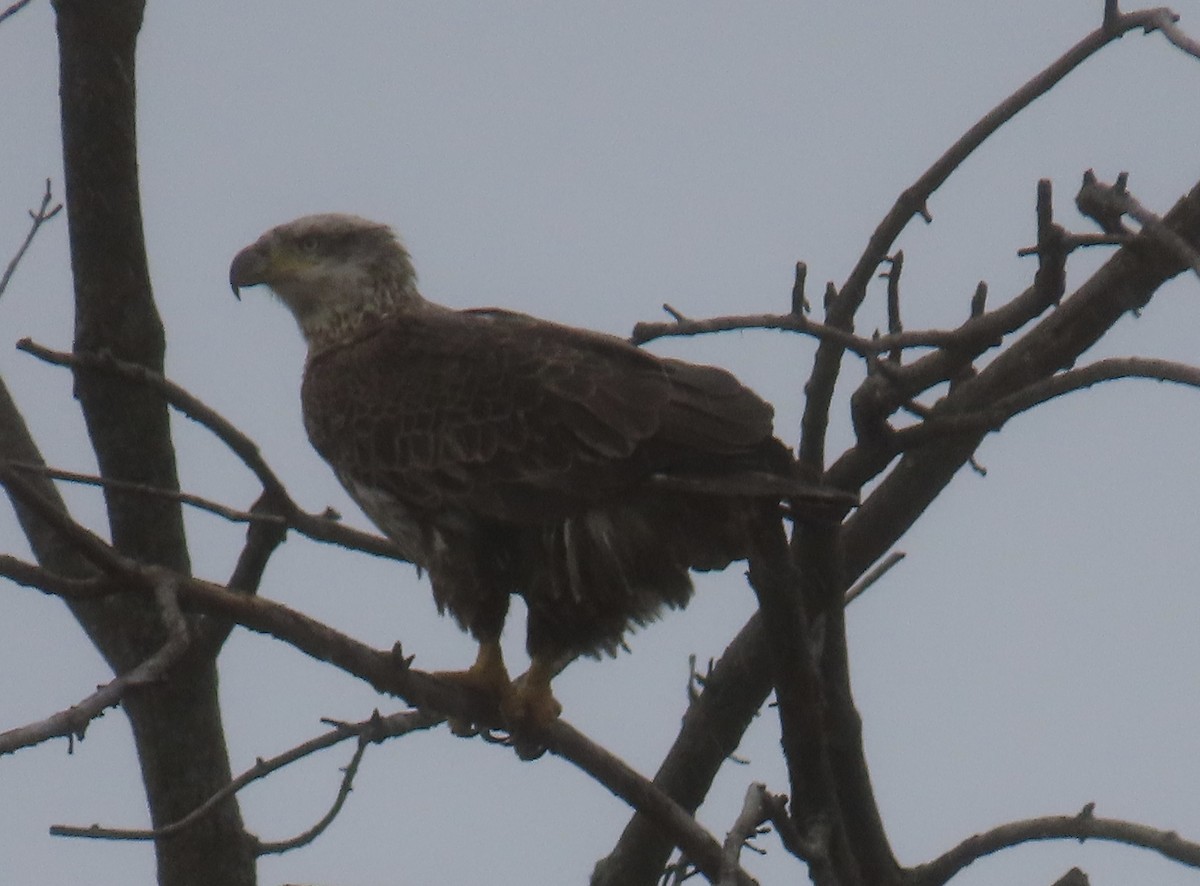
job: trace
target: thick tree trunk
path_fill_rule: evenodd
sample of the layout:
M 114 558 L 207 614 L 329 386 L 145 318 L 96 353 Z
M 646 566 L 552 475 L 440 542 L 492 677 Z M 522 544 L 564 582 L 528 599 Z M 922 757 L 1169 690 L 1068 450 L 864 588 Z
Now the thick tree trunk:
M 60 50 L 60 80 L 67 206 L 76 301 L 76 350 L 106 350 L 161 372 L 165 345 L 162 326 L 152 297 L 143 237 L 136 155 L 135 50 L 145 0 L 59 0 L 55 3 Z M 123 702 L 133 729 L 152 821 L 156 827 L 177 820 L 230 781 L 230 770 L 218 704 L 215 662 L 193 656 L 176 667 L 168 681 L 139 689 Z M 176 465 L 165 403 L 151 392 L 109 377 L 81 372 L 76 375 L 76 390 L 102 476 L 177 489 Z M 165 886 L 236 886 L 255 883 L 254 856 L 235 801 L 231 800 L 210 817 L 157 846 L 159 882 Z M 106 498 L 112 541 L 124 554 L 187 573 L 189 564 L 180 506 L 169 500 L 109 492 Z M 151 601 L 122 596 L 72 609 L 116 673 L 134 667 L 159 648 L 166 632 Z

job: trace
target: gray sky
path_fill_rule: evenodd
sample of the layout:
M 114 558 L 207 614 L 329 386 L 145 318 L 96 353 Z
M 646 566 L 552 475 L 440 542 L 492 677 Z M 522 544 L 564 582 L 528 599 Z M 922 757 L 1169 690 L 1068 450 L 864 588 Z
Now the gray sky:
M 814 301 L 827 278 L 840 281 L 896 196 L 974 120 L 1099 22 L 1101 2 L 719 3 L 365 2 L 150 2 L 139 54 L 141 169 L 150 266 L 168 334 L 168 372 L 255 438 L 298 500 L 312 511 L 331 503 L 357 525 L 366 524 L 304 439 L 297 400 L 303 348 L 287 312 L 254 290 L 238 305 L 225 284 L 229 258 L 267 227 L 310 211 L 350 211 L 394 224 L 412 250 L 426 296 L 455 306 L 500 305 L 623 335 L 666 302 L 693 316 L 786 309 L 793 262 L 808 261 Z M 1197 520 L 1200 395 L 1131 381 L 1076 395 L 1017 420 L 979 450 L 989 476 L 962 473 L 901 545 L 910 557 L 850 610 L 854 683 L 879 801 L 902 863 L 924 862 L 971 833 L 1017 817 L 1074 812 L 1094 800 L 1098 812 L 1200 837 L 1200 669 Z M 905 232 L 905 326 L 955 326 L 981 277 L 996 304 L 1026 287 L 1035 265 L 1015 252 L 1032 241 L 1035 181 L 1054 178 L 1059 221 L 1079 228 L 1070 200 L 1085 168 L 1108 180 L 1127 169 L 1138 198 L 1161 212 L 1198 179 L 1200 67 L 1158 38 L 1130 35 L 1067 80 L 972 157 L 930 204 L 936 222 Z M 315 846 L 261 863 L 261 883 L 581 883 L 625 823 L 627 808 L 560 759 L 521 764 L 507 751 L 437 731 L 369 751 L 346 811 Z M 50 839 L 50 823 L 140 826 L 147 822 L 126 724 L 111 711 L 70 757 L 60 742 L 0 760 L 0 869 L 6 882 L 105 886 L 153 880 L 147 846 Z M 670 742 L 684 708 L 688 653 L 716 657 L 752 610 L 752 595 L 737 572 L 703 581 L 695 604 L 632 637 L 632 656 L 574 665 L 556 686 L 568 720 L 649 775 Z M 471 659 L 471 643 L 437 614 L 414 570 L 293 540 L 275 556 L 262 592 L 382 647 L 400 638 L 421 667 L 460 667 Z M 322 732 L 319 716 L 354 719 L 398 705 L 270 640 L 239 631 L 222 654 L 222 687 L 235 770 Z M 11 350 L 19 336 L 69 348 L 72 313 L 64 221 L 44 230 L 0 305 L 0 365 L 52 464 L 86 471 L 93 466 L 66 375 Z M 0 258 L 17 247 L 47 175 L 61 196 L 55 44 L 50 4 L 38 2 L 0 27 Z M 0 588 L 0 729 L 42 717 L 79 699 L 107 674 L 59 603 L 11 585 Z M 956 884 L 1048 884 L 1076 863 L 1099 885 L 1195 882 L 1195 875 L 1146 852 L 1073 842 L 1016 849 L 977 863 Z M 793 444 L 813 342 L 780 334 L 742 333 L 655 345 L 655 350 L 728 366 L 777 405 L 777 433 Z M 312 825 L 330 803 L 351 749 L 339 747 L 252 788 L 241 797 L 250 829 L 279 840 Z M 1125 318 L 1097 355 L 1141 353 L 1196 363 L 1200 284 L 1192 277 L 1165 289 L 1140 319 Z M 786 790 L 773 712 L 757 721 L 699 817 L 723 836 L 751 779 Z M 184 488 L 243 507 L 257 495 L 252 479 L 204 430 L 176 421 Z M 189 515 L 196 573 L 220 580 L 231 571 L 243 530 Z M 766 883 L 796 876 L 797 868 L 770 836 L 746 866 Z M 102 510 L 94 492 L 69 491 L 78 517 L 101 528 Z M 24 550 L 8 509 L 0 514 L 2 548 Z M 1183 27 L 1200 36 L 1200 1 L 1180 0 Z M 1074 284 L 1104 259 L 1099 253 L 1071 260 Z M 860 321 L 864 331 L 882 322 L 882 287 Z M 513 615 L 508 654 L 522 662 L 520 617 Z M 831 450 L 851 439 L 842 411 Z

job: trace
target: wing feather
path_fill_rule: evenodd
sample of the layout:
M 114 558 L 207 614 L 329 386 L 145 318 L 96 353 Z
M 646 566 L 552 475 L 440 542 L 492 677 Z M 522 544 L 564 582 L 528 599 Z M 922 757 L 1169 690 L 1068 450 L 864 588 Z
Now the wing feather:
M 433 311 L 383 322 L 365 336 L 316 356 L 306 370 L 303 393 L 306 426 L 315 448 L 342 474 L 418 508 L 464 510 L 497 520 L 524 522 L 570 512 L 588 504 L 611 499 L 678 460 L 683 464 L 750 451 L 771 437 L 771 407 L 722 370 L 660 359 L 615 337 L 565 327 L 517 314 L 492 311 Z

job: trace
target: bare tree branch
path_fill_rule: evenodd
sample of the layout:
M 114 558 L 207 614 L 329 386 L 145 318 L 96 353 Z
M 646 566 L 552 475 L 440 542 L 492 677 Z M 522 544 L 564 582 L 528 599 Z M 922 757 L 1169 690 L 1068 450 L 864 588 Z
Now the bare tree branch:
M 1121 15 L 1086 36 L 1062 56 L 988 112 L 901 194 L 870 238 L 864 251 L 827 311 L 826 323 L 834 327 L 851 331 L 854 317 L 866 296 L 866 288 L 877 268 L 914 215 L 925 213 L 928 199 L 975 149 L 1002 126 L 1105 46 L 1132 30 L 1158 27 L 1163 17 L 1159 9 Z M 825 434 L 844 347 L 832 341 L 824 341 L 819 348 L 808 384 L 800 448 L 800 460 L 818 472 L 825 469 Z
M 103 571 L 117 574 L 130 593 L 152 591 L 163 579 L 172 579 L 190 609 L 230 620 L 280 639 L 319 661 L 325 661 L 367 682 L 379 691 L 400 696 L 420 709 L 434 711 L 468 722 L 503 727 L 494 700 L 412 669 L 396 648 L 388 652 L 374 650 L 340 632 L 280 604 L 257 597 L 232 592 L 226 588 L 126 558 L 39 496 L 13 470 L 0 467 L 0 481 Z M 549 751 L 575 764 L 628 803 L 652 817 L 711 879 L 720 875 L 721 846 L 697 824 L 692 817 L 652 783 L 562 720 L 553 723 L 539 739 Z M 743 875 L 737 882 L 745 885 L 754 881 Z
M 758 598 L 778 706 L 782 745 L 791 789 L 791 817 L 807 844 L 818 844 L 817 855 L 831 864 L 809 866 L 815 886 L 867 882 L 849 833 L 849 814 L 844 815 L 832 761 L 830 738 L 833 733 L 828 718 L 830 708 L 818 663 L 822 647 L 829 642 L 827 625 L 819 632 L 813 629 L 809 612 L 821 612 L 828 595 L 837 594 L 837 610 L 842 608 L 837 528 L 807 524 L 798 527 L 797 538 L 809 560 L 809 569 L 802 574 L 795 568 L 781 524 L 768 517 L 761 520 L 749 561 L 748 578 Z
M 93 487 L 115 489 L 140 495 L 168 498 L 218 516 L 230 522 L 267 522 L 286 527 L 288 521 L 281 515 L 273 513 L 258 513 L 239 510 L 205 498 L 178 490 L 160 488 L 140 483 L 110 479 L 91 474 L 69 471 L 38 464 L 8 461 L 6 465 L 16 470 L 40 474 L 50 479 Z
M 1200 388 L 1200 367 L 1161 359 L 1133 357 L 1114 357 L 1100 360 L 1092 364 L 1058 373 L 1005 397 L 982 409 L 955 414 L 932 416 L 924 423 L 896 432 L 895 440 L 901 451 L 924 444 L 933 438 L 956 434 L 967 434 L 998 430 L 1014 417 L 1048 401 L 1104 382 L 1125 379 L 1142 379 Z
M 1185 240 L 1162 223 L 1161 217 L 1142 205 L 1127 189 L 1128 173 L 1121 173 L 1114 185 L 1106 185 L 1098 181 L 1093 171 L 1089 169 L 1084 173 L 1082 185 L 1076 197 L 1076 204 L 1080 212 L 1096 220 L 1108 234 L 1128 234 L 1121 221 L 1121 216 L 1128 215 L 1140 223 L 1144 232 L 1148 235 L 1159 240 L 1165 248 L 1175 253 L 1178 258 L 1200 277 L 1200 251 L 1195 249 Z
M 1200 843 L 1184 840 L 1176 832 L 1159 830 L 1140 824 L 1114 819 L 1098 818 L 1091 815 L 1078 814 L 1070 816 L 1050 816 L 1008 823 L 969 838 L 934 860 L 912 868 L 910 873 L 914 886 L 941 886 L 971 863 L 989 854 L 1028 842 L 1059 839 L 1098 839 L 1153 850 L 1167 858 L 1192 867 L 1200 867 Z
M 30 510 L 61 535 L 62 539 L 99 570 L 109 575 L 122 575 L 141 566 L 138 562 L 123 555 L 93 533 L 78 524 L 55 502 L 49 500 L 25 478 L 4 463 L 0 463 L 0 485 L 4 486 L 12 497 Z
M 30 4 L 31 0 L 18 0 L 0 13 L 0 24 Z
M 258 841 L 255 850 L 257 855 L 282 854 L 309 844 L 324 832 L 341 811 L 349 795 L 360 764 L 370 741 L 360 736 L 354 753 L 351 760 L 343 772 L 343 779 L 332 805 L 325 815 L 309 829 L 288 840 L 267 843 Z
M 889 335 L 900 335 L 903 331 L 903 326 L 900 307 L 900 294 L 899 285 L 903 269 L 904 255 L 903 250 L 897 250 L 896 254 L 885 260 L 890 264 L 889 269 L 880 275 L 887 281 L 887 305 L 888 331 Z M 897 364 L 901 362 L 902 354 L 902 349 L 897 347 L 892 349 L 888 355 L 888 359 Z
M 756 614 L 731 642 L 713 668 L 706 673 L 702 690 L 685 712 L 680 734 L 654 776 L 654 784 L 674 799 L 688 814 L 694 813 L 707 794 L 722 763 L 736 750 L 740 738 L 768 697 L 772 687 L 766 647 L 762 639 L 760 614 Z M 593 886 L 618 886 L 655 881 L 668 862 L 674 845 L 652 817 L 638 812 L 630 820 L 610 854 L 596 863 L 591 879 Z
M 788 313 L 784 314 L 761 314 L 724 316 L 704 319 L 692 319 L 680 316 L 672 322 L 640 322 L 635 325 L 630 337 L 632 343 L 641 345 L 662 337 L 681 337 L 727 331 L 750 330 L 779 330 L 808 335 L 818 340 L 835 343 L 865 358 L 874 356 L 889 350 L 915 348 L 935 348 L 952 346 L 959 335 L 959 331 L 939 330 L 918 330 L 865 338 L 839 328 L 811 319 L 805 314 Z
M 1105 381 L 1121 379 L 1144 379 L 1196 387 L 1200 387 L 1200 367 L 1162 359 L 1135 357 L 1114 357 L 1100 360 L 1086 366 L 1059 373 L 997 402 L 996 408 L 1014 415 L 1059 396 L 1075 391 L 1082 390 Z
M 4 293 L 18 265 L 30 246 L 42 225 L 57 215 L 64 208 L 60 202 L 51 206 L 53 199 L 51 188 L 51 180 L 47 179 L 41 203 L 38 209 L 29 211 L 32 222 L 25 239 L 8 264 L 0 278 L 0 297 Z M 27 4 L 30 0 L 23 0 L 0 13 L 0 22 L 14 13 Z
M 335 728 L 267 760 L 259 761 L 183 818 L 168 825 L 150 830 L 143 828 L 117 828 L 92 825 L 85 827 L 70 825 L 55 825 L 49 830 L 53 837 L 82 837 L 92 839 L 127 840 L 150 840 L 168 837 L 193 825 L 243 788 L 317 752 L 353 738 L 359 738 L 361 744 L 376 743 L 438 725 L 445 719 L 433 713 L 421 711 L 403 711 L 381 718 L 378 712 L 360 723 L 338 723 Z M 271 846 L 283 844 L 259 844 L 259 854 L 269 854 Z
M 1145 303 L 1163 282 L 1178 271 L 1177 263 L 1162 254 L 1140 253 L 1137 258 L 1119 253 L 1060 308 L 1061 315 L 1046 318 L 1022 340 L 1005 360 L 1019 369 L 1010 384 L 1018 388 L 1031 367 L 1070 365 L 1099 333 L 1127 311 Z M 763 621 L 758 614 L 749 621 L 715 669 L 712 678 L 691 708 L 667 760 L 687 760 L 686 767 L 663 769 L 657 779 L 665 790 L 699 804 L 712 776 L 729 752 L 725 743 L 710 746 L 707 739 L 715 715 L 747 724 L 766 698 L 769 688 Z M 884 555 L 973 452 L 973 441 L 964 440 L 937 452 L 924 453 L 892 474 L 847 523 L 844 538 L 846 577 L 851 580 Z M 651 830 L 634 816 L 611 854 L 597 865 L 592 882 L 604 885 L 646 881 L 648 870 L 661 870 L 667 859 Z M 873 384 L 882 414 L 888 411 L 886 403 L 955 375 L 974 355 L 937 351 L 900 370 L 905 388 L 895 391 L 889 378 L 868 379 L 856 397 Z M 1042 287 L 1030 287 L 1006 305 L 968 321 L 975 326 L 974 350 L 979 350 L 1048 309 Z M 886 444 L 873 453 L 861 445 L 848 453 L 824 475 L 827 484 L 852 489 L 884 469 L 896 452 Z M 1199 187 L 1182 199 L 1164 221 L 1193 240 L 1200 211 Z M 1008 377 L 989 367 L 988 385 Z M 727 739 L 736 747 L 738 731 Z M 849 716 L 847 728 L 853 730 L 855 717 Z M 830 635 L 838 633 L 835 625 L 826 627 Z M 716 686 L 723 692 L 709 696 Z M 726 687 L 725 671 L 732 675 Z
M 1161 7 L 1150 12 L 1157 14 L 1152 23 L 1148 24 L 1145 29 L 1148 34 L 1152 30 L 1159 30 L 1167 40 L 1180 49 L 1200 60 L 1200 43 L 1183 32 L 1177 25 L 1180 17 L 1167 7 Z
M 741 849 L 759 833 L 760 825 L 770 817 L 766 802 L 767 791 L 764 783 L 754 782 L 748 786 L 744 799 L 742 809 L 728 832 L 723 844 L 723 856 L 720 876 L 716 886 L 735 886 Z
M 90 722 L 103 715 L 104 711 L 118 704 L 131 688 L 162 679 L 170 668 L 185 652 L 188 645 L 187 627 L 178 607 L 174 577 L 164 573 L 153 589 L 162 618 L 168 630 L 168 639 L 160 649 L 138 666 L 118 676 L 79 702 L 40 721 L 0 733 L 0 756 L 56 738 L 67 737 L 72 751 L 75 738 L 82 739 Z
M 35 588 L 47 594 L 70 600 L 77 599 L 91 599 L 115 593 L 116 589 L 102 580 L 94 578 L 75 578 L 60 575 L 35 564 L 28 563 L 10 555 L 0 555 L 0 575 L 9 579 L 23 586 Z
M 844 604 L 848 605 L 864 593 L 868 588 L 879 580 L 906 556 L 905 552 L 894 551 L 866 573 L 852 586 L 845 592 Z
M 18 343 L 18 348 L 48 363 L 108 373 L 148 386 L 161 395 L 166 402 L 216 435 L 255 475 L 274 501 L 280 503 L 281 515 L 290 527 L 313 539 L 392 559 L 405 560 L 394 543 L 385 538 L 353 529 L 328 516 L 307 513 L 297 506 L 279 478 L 266 463 L 254 442 L 210 407 L 188 392 L 156 372 L 105 353 L 72 353 L 52 350 L 25 338 Z

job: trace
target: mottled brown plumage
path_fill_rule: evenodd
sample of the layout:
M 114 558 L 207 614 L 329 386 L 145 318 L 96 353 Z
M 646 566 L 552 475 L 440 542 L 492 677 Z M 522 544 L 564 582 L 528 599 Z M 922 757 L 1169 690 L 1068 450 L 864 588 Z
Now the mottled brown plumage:
M 438 607 L 449 611 L 481 644 L 480 659 L 467 675 L 502 692 L 508 687 L 497 644 L 511 595 L 520 593 L 528 605 L 527 647 L 533 661 L 525 697 L 509 710 L 542 722 L 558 713 L 547 684 L 557 667 L 578 654 L 614 652 L 627 628 L 654 618 L 663 606 L 684 606 L 692 591 L 689 569 L 719 569 L 748 555 L 750 521 L 773 513 L 774 501 L 666 488 L 654 478 L 789 477 L 790 456 L 771 433 L 772 408 L 724 370 L 651 356 L 620 339 L 498 310 L 452 311 L 421 299 L 407 254 L 385 227 L 349 215 L 310 216 L 271 230 L 235 258 L 229 275 L 234 288 L 265 282 L 293 311 L 310 346 L 302 392 L 305 423 L 311 441 L 369 517 L 429 574 Z

